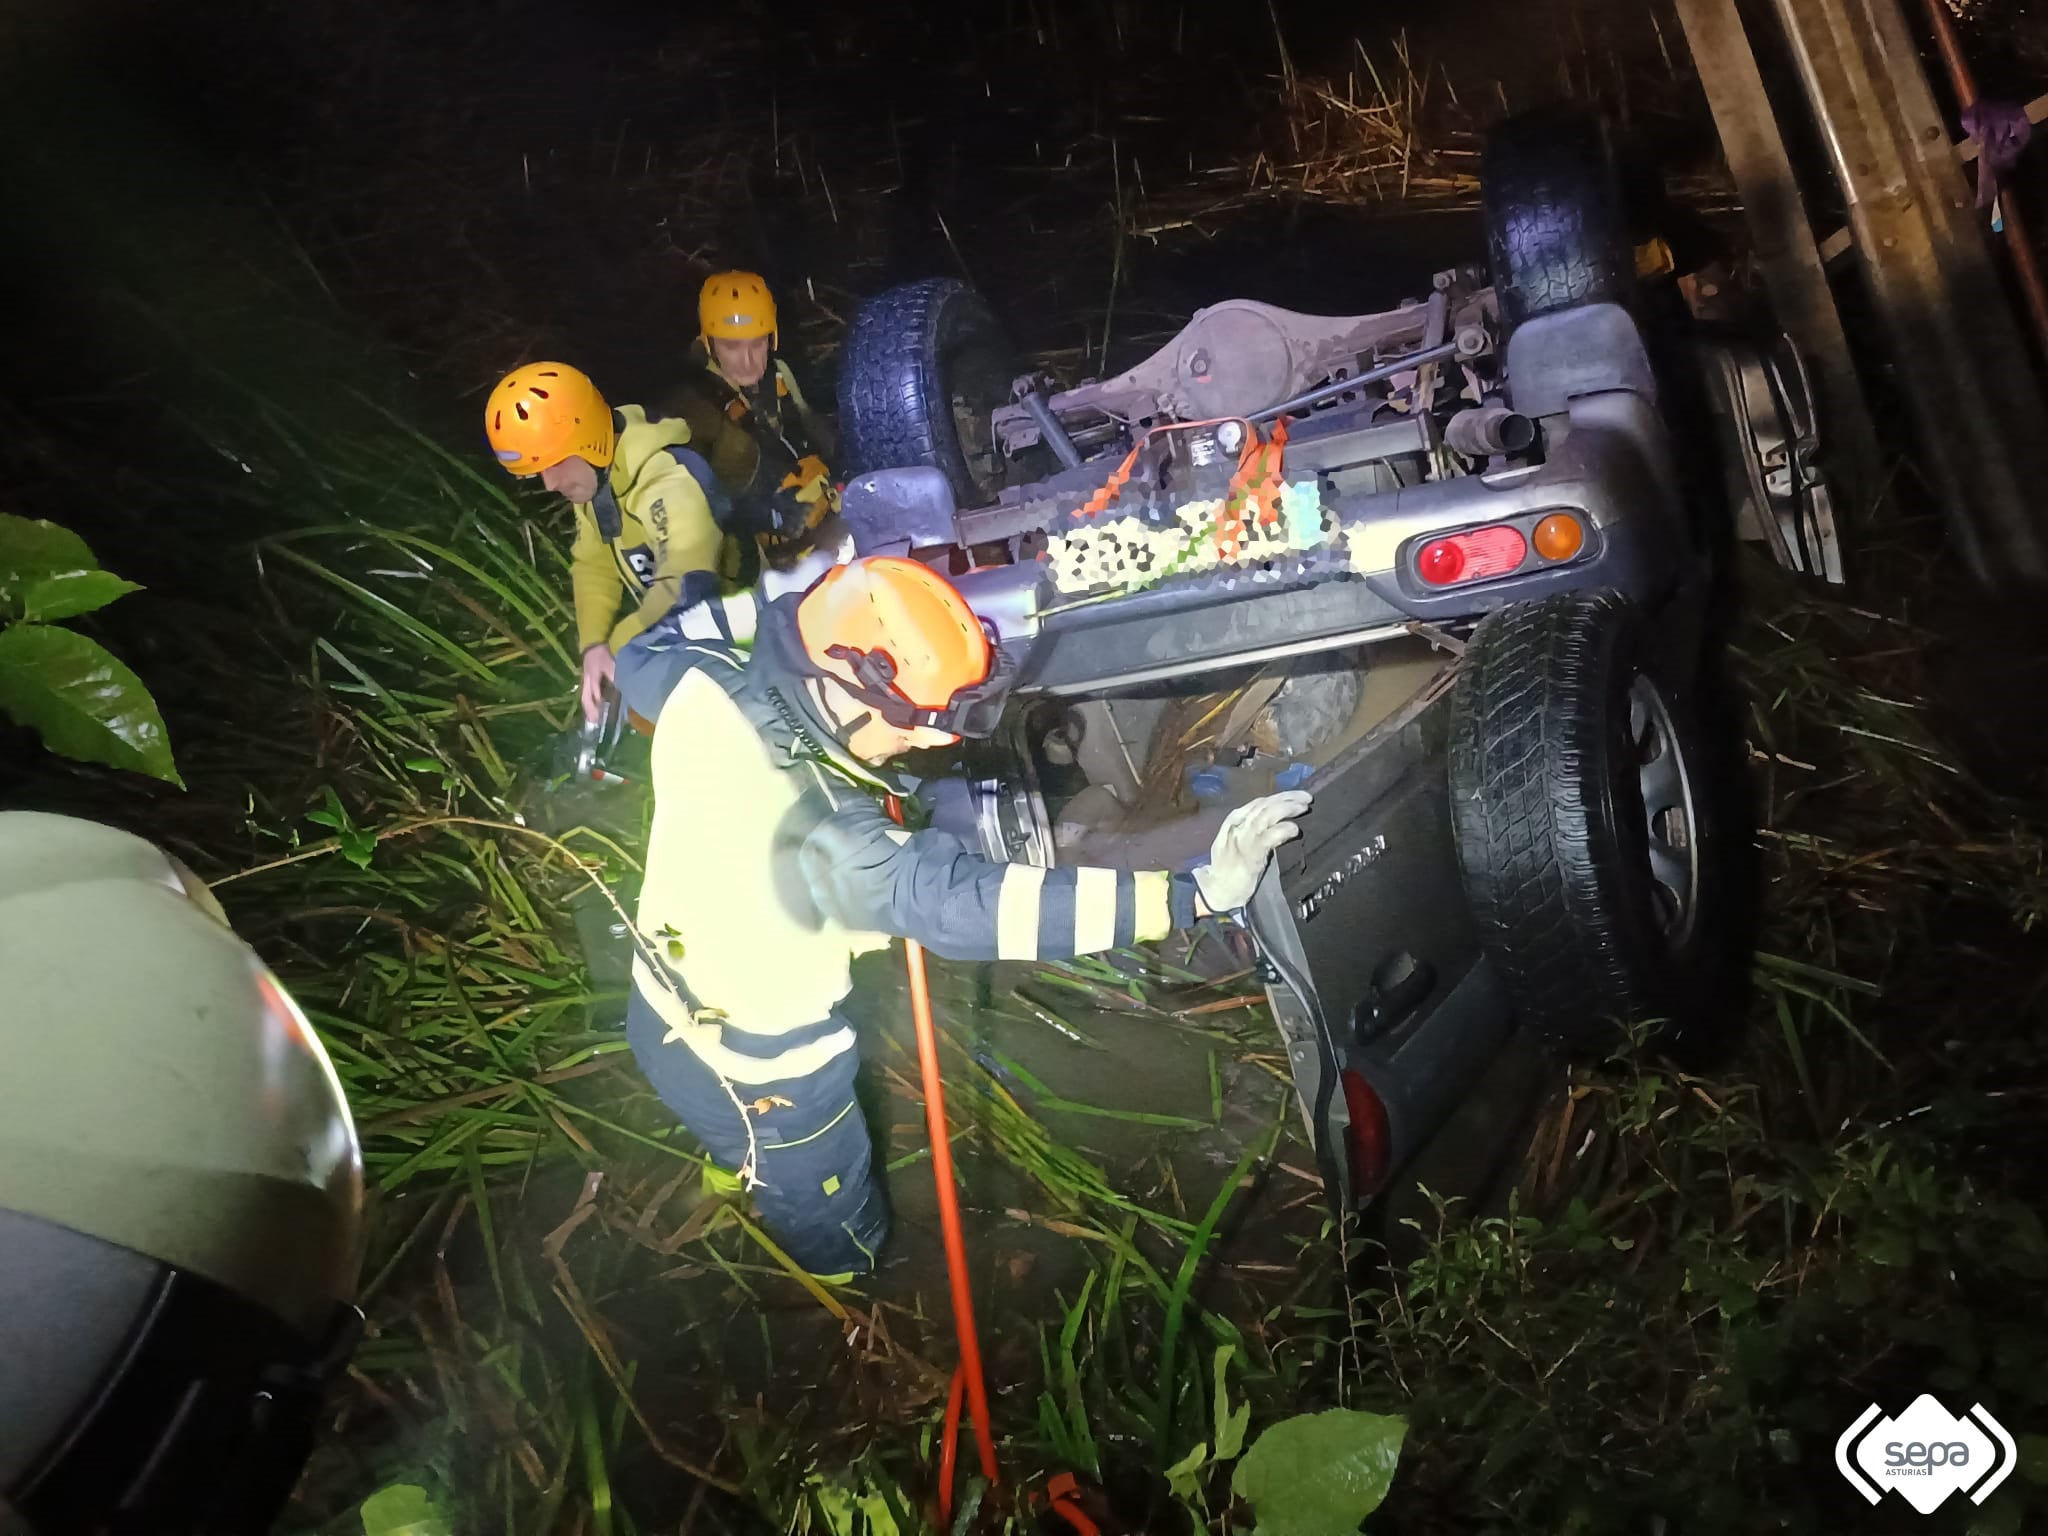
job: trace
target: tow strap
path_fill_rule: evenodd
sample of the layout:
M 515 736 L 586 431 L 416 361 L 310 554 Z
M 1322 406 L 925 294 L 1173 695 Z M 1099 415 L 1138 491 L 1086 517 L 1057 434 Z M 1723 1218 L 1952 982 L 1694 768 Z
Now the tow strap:
M 1261 526 L 1274 526 L 1282 516 L 1283 462 L 1289 420 L 1283 416 L 1274 421 L 1270 434 L 1262 438 L 1256 425 L 1242 416 L 1201 421 L 1165 423 L 1147 430 L 1105 482 L 1073 515 L 1079 519 L 1096 518 L 1116 504 L 1131 479 L 1144 448 L 1156 438 L 1172 433 L 1212 428 L 1234 422 L 1243 428 L 1244 436 L 1236 467 L 1226 489 L 1223 506 L 1212 533 L 1218 558 L 1228 561 L 1238 558 L 1248 511 L 1254 510 Z

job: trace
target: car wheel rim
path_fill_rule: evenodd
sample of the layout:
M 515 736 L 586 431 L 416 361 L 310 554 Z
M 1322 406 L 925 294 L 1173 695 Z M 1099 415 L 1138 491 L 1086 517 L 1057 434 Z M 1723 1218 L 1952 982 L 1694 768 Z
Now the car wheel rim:
M 1628 733 L 1643 811 L 1652 915 L 1668 946 L 1676 950 L 1689 940 L 1697 917 L 1699 889 L 1699 823 L 1690 769 L 1662 693 L 1648 676 L 1638 675 L 1628 693 Z

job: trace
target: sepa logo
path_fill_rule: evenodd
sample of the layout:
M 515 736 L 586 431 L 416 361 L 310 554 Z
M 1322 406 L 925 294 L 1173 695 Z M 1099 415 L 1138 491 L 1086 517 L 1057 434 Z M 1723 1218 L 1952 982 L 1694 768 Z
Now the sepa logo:
M 1979 1505 L 2013 1472 L 2017 1452 L 2010 1434 L 1979 1404 L 1959 1420 L 1931 1395 L 1923 1394 L 1896 1418 L 1885 1418 L 1873 1403 L 1837 1441 L 1836 1462 L 1846 1479 L 1874 1505 L 1880 1502 L 1887 1487 L 1898 1493 L 1923 1514 L 1932 1513 L 1955 1491 L 1966 1490 Z

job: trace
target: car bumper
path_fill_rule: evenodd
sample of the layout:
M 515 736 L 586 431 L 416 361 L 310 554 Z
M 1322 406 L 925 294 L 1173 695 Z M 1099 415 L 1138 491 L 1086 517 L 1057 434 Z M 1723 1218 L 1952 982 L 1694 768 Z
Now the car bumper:
M 1337 503 L 1346 544 L 1310 553 L 1274 571 L 1216 570 L 1108 599 L 1041 607 L 1043 567 L 1035 562 L 970 573 L 958 582 L 971 604 L 996 627 L 1017 662 L 1017 692 L 1086 695 L 1369 642 L 1403 632 L 1415 621 L 1443 624 L 1475 619 L 1508 603 L 1539 598 L 1561 590 L 1613 588 L 1648 606 L 1672 590 L 1685 566 L 1683 520 L 1653 409 L 1630 396 L 1602 403 L 1575 402 L 1569 434 L 1547 464 L 1505 478 L 1459 477 Z M 1412 571 L 1412 551 L 1422 541 L 1443 531 L 1553 511 L 1571 511 L 1589 529 L 1586 549 L 1574 560 L 1451 588 L 1428 588 Z M 1357 550 L 1372 564 L 1368 575 L 1353 568 Z

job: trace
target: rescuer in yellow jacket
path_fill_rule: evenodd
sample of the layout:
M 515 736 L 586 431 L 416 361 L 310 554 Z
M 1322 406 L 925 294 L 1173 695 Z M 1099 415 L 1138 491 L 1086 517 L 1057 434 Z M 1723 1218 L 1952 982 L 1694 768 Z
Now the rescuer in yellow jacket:
M 713 274 L 699 291 L 699 336 L 690 351 L 675 411 L 690 423 L 693 439 L 744 518 L 762 530 L 762 548 L 772 563 L 803 550 L 807 536 L 838 504 L 828 463 L 833 448 L 828 424 L 810 408 L 788 363 L 779 355 L 779 320 L 775 301 L 764 279 L 755 273 L 732 271 Z
M 677 605 L 714 595 L 731 504 L 702 455 L 690 448 L 691 430 L 682 419 L 649 419 L 639 405 L 611 408 L 586 374 L 565 364 L 542 362 L 516 368 L 492 392 L 486 406 L 486 433 L 497 459 L 515 476 L 536 476 L 575 508 L 571 583 L 582 668 L 581 698 L 586 719 L 598 718 L 603 683 L 613 675 L 617 648 Z
M 650 778 L 656 801 L 636 919 L 627 1039 L 656 1092 L 721 1165 L 749 1183 L 766 1226 L 795 1261 L 820 1276 L 871 1271 L 889 1226 L 885 1194 L 872 1169 L 869 1133 L 855 1096 L 856 1032 L 838 1009 L 851 987 L 850 960 L 901 935 L 953 959 L 1058 959 L 1156 939 L 1207 914 L 1240 911 L 1311 798 L 1300 791 L 1258 799 L 1231 812 L 1204 863 L 1191 873 L 993 863 L 947 830 L 897 826 L 877 797 L 916 788 L 884 765 L 902 752 L 992 732 L 1004 698 L 982 624 L 945 577 L 912 560 L 871 557 L 832 567 L 806 591 L 759 605 L 748 593 L 673 611 L 621 651 L 616 681 L 627 705 L 655 723 Z

